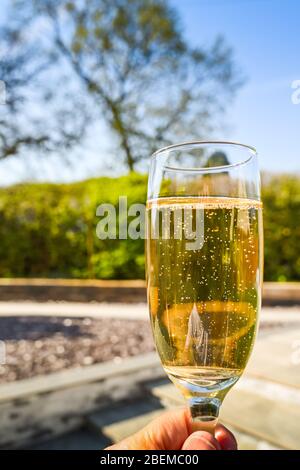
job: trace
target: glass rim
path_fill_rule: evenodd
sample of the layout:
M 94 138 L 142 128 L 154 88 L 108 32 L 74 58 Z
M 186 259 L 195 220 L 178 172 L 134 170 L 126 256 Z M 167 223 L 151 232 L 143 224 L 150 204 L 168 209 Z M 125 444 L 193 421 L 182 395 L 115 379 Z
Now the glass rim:
M 185 147 L 194 146 L 217 145 L 233 146 L 248 150 L 250 154 L 246 159 L 238 162 L 226 165 L 207 167 L 179 167 L 175 166 L 165 165 L 164 168 L 170 171 L 193 172 L 207 172 L 205 173 L 222 171 L 225 169 L 237 167 L 244 165 L 248 163 L 255 157 L 258 155 L 256 148 L 250 145 L 241 143 L 236 141 L 210 140 L 197 140 L 193 141 L 188 141 L 170 145 L 157 150 L 151 156 L 151 162 L 165 152 L 176 149 L 181 150 L 185 148 Z

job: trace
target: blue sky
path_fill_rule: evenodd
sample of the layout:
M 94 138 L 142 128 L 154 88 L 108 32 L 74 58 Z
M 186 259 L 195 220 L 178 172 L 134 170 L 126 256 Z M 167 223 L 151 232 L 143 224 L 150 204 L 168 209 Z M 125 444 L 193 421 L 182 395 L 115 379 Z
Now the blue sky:
M 247 82 L 239 92 L 234 103 L 227 111 L 224 131 L 214 134 L 214 138 L 234 140 L 253 145 L 258 149 L 261 169 L 275 172 L 300 172 L 300 147 L 299 143 L 300 125 L 300 106 L 292 103 L 292 82 L 300 79 L 300 55 L 299 34 L 300 0 L 170 0 L 171 4 L 176 7 L 181 17 L 181 22 L 187 38 L 193 45 L 209 45 L 218 34 L 222 34 L 228 45 L 232 46 L 237 64 L 247 78 Z M 54 158 L 41 164 L 33 160 L 27 162 L 25 167 L 17 159 L 1 163 L 0 174 L 0 183 L 11 182 L 34 176 L 40 179 L 65 180 L 77 179 L 103 173 L 99 161 L 100 147 L 98 152 L 88 152 L 86 158 L 79 161 L 74 169 L 62 168 L 59 160 Z M 5 0 L 2 4 L 2 13 L 5 4 Z
M 210 42 L 215 35 L 222 34 L 234 49 L 236 60 L 247 78 L 247 83 L 239 92 L 233 107 L 227 111 L 228 130 L 220 138 L 228 138 L 250 144 L 256 147 L 259 153 L 261 168 L 271 171 L 300 171 L 300 105 L 293 104 L 291 98 L 293 91 L 290 84 L 295 80 L 300 80 L 300 57 L 299 34 L 300 4 L 299 0 L 172 0 L 172 4 L 176 6 L 181 15 L 187 38 L 195 45 L 202 45 Z

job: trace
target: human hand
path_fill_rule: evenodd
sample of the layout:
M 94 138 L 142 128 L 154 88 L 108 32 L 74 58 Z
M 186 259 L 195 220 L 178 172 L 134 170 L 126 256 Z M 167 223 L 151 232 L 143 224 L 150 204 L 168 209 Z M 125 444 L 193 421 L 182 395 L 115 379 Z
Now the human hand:
M 107 450 L 237 450 L 237 445 L 236 440 L 233 434 L 221 424 L 216 425 L 215 437 L 209 433 L 204 431 L 199 431 L 193 432 L 189 409 L 178 409 L 173 411 L 169 411 L 161 415 L 135 434 L 114 445 L 107 448 Z

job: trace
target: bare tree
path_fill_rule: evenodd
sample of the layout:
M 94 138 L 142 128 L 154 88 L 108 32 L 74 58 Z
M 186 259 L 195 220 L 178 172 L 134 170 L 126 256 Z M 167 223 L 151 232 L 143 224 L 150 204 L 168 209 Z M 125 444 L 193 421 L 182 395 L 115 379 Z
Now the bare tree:
M 73 93 L 74 86 L 70 83 L 67 87 L 60 87 L 64 76 L 55 72 L 59 66 L 59 57 L 49 50 L 49 54 L 41 54 L 41 45 L 28 35 L 28 30 L 25 25 L 19 30 L 17 22 L 8 27 L 1 26 L 0 31 L 0 79 L 4 82 L 6 91 L 6 100 L 0 107 L 0 160 L 5 159 L 11 156 L 21 156 L 26 152 L 45 154 L 56 152 L 62 153 L 71 148 L 83 135 L 88 118 L 85 107 L 85 103 L 80 95 Z M 81 110 L 80 114 L 74 114 L 75 105 Z
M 122 159 L 130 170 L 160 146 L 182 139 L 202 137 L 214 123 L 214 116 L 222 110 L 241 83 L 230 51 L 219 37 L 210 48 L 191 48 L 184 38 L 176 11 L 163 0 L 44 0 L 15 0 L 13 9 L 14 20 L 9 32 L 1 30 L 1 36 L 9 46 L 13 34 L 18 54 L 11 60 L 23 66 L 15 68 L 17 85 L 8 77 L 12 93 L 17 93 L 19 85 L 26 91 L 32 80 L 25 71 L 36 65 L 31 74 L 36 81 L 37 74 L 45 80 L 45 73 L 50 73 L 56 77 L 56 88 L 52 85 L 44 97 L 51 108 L 52 123 L 58 113 L 54 106 L 59 100 L 59 112 L 64 123 L 72 116 L 68 133 L 62 125 L 58 134 L 49 131 L 42 119 L 40 127 L 33 125 L 27 141 L 28 145 L 43 145 L 50 148 L 58 143 L 69 146 L 76 142 L 76 138 L 95 120 L 103 120 L 117 141 Z M 80 133 L 75 130 L 73 120 L 78 113 L 78 105 L 74 93 L 67 99 L 58 100 L 56 91 L 62 87 L 67 90 L 71 83 L 76 85 L 81 92 L 86 114 L 84 121 L 80 120 Z M 0 63 L 0 79 L 5 69 L 5 61 Z M 11 150 L 11 154 L 18 153 L 18 145 L 16 140 L 16 147 Z M 10 154 L 5 152 L 0 147 L 2 158 Z M 24 104 L 18 96 L 16 102 Z M 20 125 L 17 135 L 22 134 Z M 4 123 L 3 134 L 7 136 Z

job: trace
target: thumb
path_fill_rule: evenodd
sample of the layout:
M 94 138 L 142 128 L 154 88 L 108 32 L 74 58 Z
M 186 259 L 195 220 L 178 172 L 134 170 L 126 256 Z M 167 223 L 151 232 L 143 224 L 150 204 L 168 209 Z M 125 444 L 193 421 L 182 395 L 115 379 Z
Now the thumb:
M 213 435 L 207 432 L 203 431 L 198 431 L 193 433 L 187 438 L 182 447 L 182 450 L 221 450 L 220 444 L 218 442 Z

